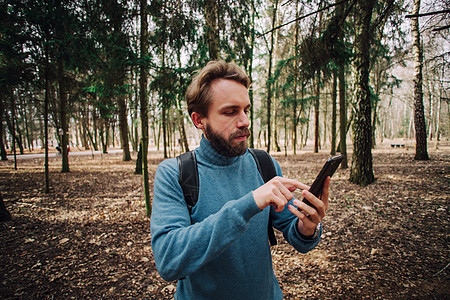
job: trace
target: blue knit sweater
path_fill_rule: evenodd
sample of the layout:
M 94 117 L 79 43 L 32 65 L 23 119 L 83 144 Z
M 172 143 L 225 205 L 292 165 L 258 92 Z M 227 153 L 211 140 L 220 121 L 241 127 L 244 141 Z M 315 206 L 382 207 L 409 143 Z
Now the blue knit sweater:
M 195 150 L 198 165 L 200 190 L 198 202 L 189 214 L 178 179 L 179 172 L 176 158 L 165 160 L 159 165 L 155 177 L 153 207 L 151 219 L 152 248 L 157 269 L 163 279 L 170 281 L 179 279 L 175 299 L 282 299 L 283 295 L 273 271 L 267 230 L 269 214 L 272 219 L 273 226 L 283 232 L 285 239 L 297 250 L 304 253 L 314 248 L 320 240 L 304 240 L 298 233 L 296 224 L 297 219 L 286 207 L 284 211 L 278 213 L 269 207 L 261 211 L 255 203 L 252 192 L 264 183 L 259 173 L 254 159 L 248 151 L 243 155 L 230 158 L 222 156 L 215 151 L 207 140 L 202 138 L 200 147 Z M 274 160 L 278 175 L 282 175 L 280 165 Z

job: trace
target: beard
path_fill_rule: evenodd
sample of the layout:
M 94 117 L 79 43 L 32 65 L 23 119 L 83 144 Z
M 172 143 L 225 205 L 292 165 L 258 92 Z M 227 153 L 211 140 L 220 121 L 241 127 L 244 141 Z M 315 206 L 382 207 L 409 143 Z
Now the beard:
M 210 126 L 205 126 L 205 135 L 207 139 L 210 143 L 213 148 L 220 154 L 227 157 L 233 157 L 241 155 L 245 153 L 248 147 L 248 143 L 247 138 L 245 141 L 239 142 L 233 146 L 233 140 L 237 137 L 244 135 L 250 136 L 250 132 L 248 128 L 238 130 L 230 135 L 227 139 L 218 133 L 213 130 Z

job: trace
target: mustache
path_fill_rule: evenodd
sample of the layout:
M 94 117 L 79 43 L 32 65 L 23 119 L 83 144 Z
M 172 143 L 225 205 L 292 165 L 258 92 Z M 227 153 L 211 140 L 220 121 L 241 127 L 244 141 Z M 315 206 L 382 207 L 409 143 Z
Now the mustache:
M 231 139 L 241 136 L 250 136 L 251 133 L 249 129 L 247 128 L 243 129 L 241 129 L 235 132 L 230 135 L 230 139 Z

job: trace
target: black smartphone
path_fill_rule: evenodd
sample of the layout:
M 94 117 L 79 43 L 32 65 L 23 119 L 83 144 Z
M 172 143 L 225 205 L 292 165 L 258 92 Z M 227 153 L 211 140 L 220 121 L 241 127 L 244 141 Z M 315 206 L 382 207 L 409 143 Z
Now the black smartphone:
M 328 159 L 318 175 L 313 183 L 310 188 L 309 191 L 317 197 L 320 197 L 325 179 L 329 176 L 331 177 L 335 172 L 342 161 L 344 157 L 341 153 L 340 155 L 334 156 Z M 304 202 L 309 205 L 313 207 L 314 207 L 308 200 L 304 198 L 303 201 Z

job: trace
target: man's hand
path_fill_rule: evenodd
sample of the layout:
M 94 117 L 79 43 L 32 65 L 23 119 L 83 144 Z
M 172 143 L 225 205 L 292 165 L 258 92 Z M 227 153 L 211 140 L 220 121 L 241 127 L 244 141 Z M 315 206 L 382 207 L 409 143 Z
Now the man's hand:
M 301 234 L 305 236 L 311 236 L 314 234 L 316 227 L 321 221 L 325 216 L 329 206 L 329 195 L 330 177 L 327 177 L 325 181 L 323 186 L 322 193 L 319 199 L 312 194 L 308 191 L 309 187 L 306 187 L 302 192 L 302 196 L 306 198 L 309 202 L 315 206 L 315 208 L 308 205 L 302 201 L 295 199 L 292 203 L 298 207 L 295 207 L 289 204 L 288 208 L 291 212 L 299 218 L 298 229 Z
M 292 192 L 298 189 L 310 189 L 307 185 L 295 180 L 277 176 L 272 179 L 257 189 L 253 191 L 253 196 L 258 207 L 262 210 L 270 205 L 274 207 L 276 212 L 282 212 L 285 206 L 293 197 Z

